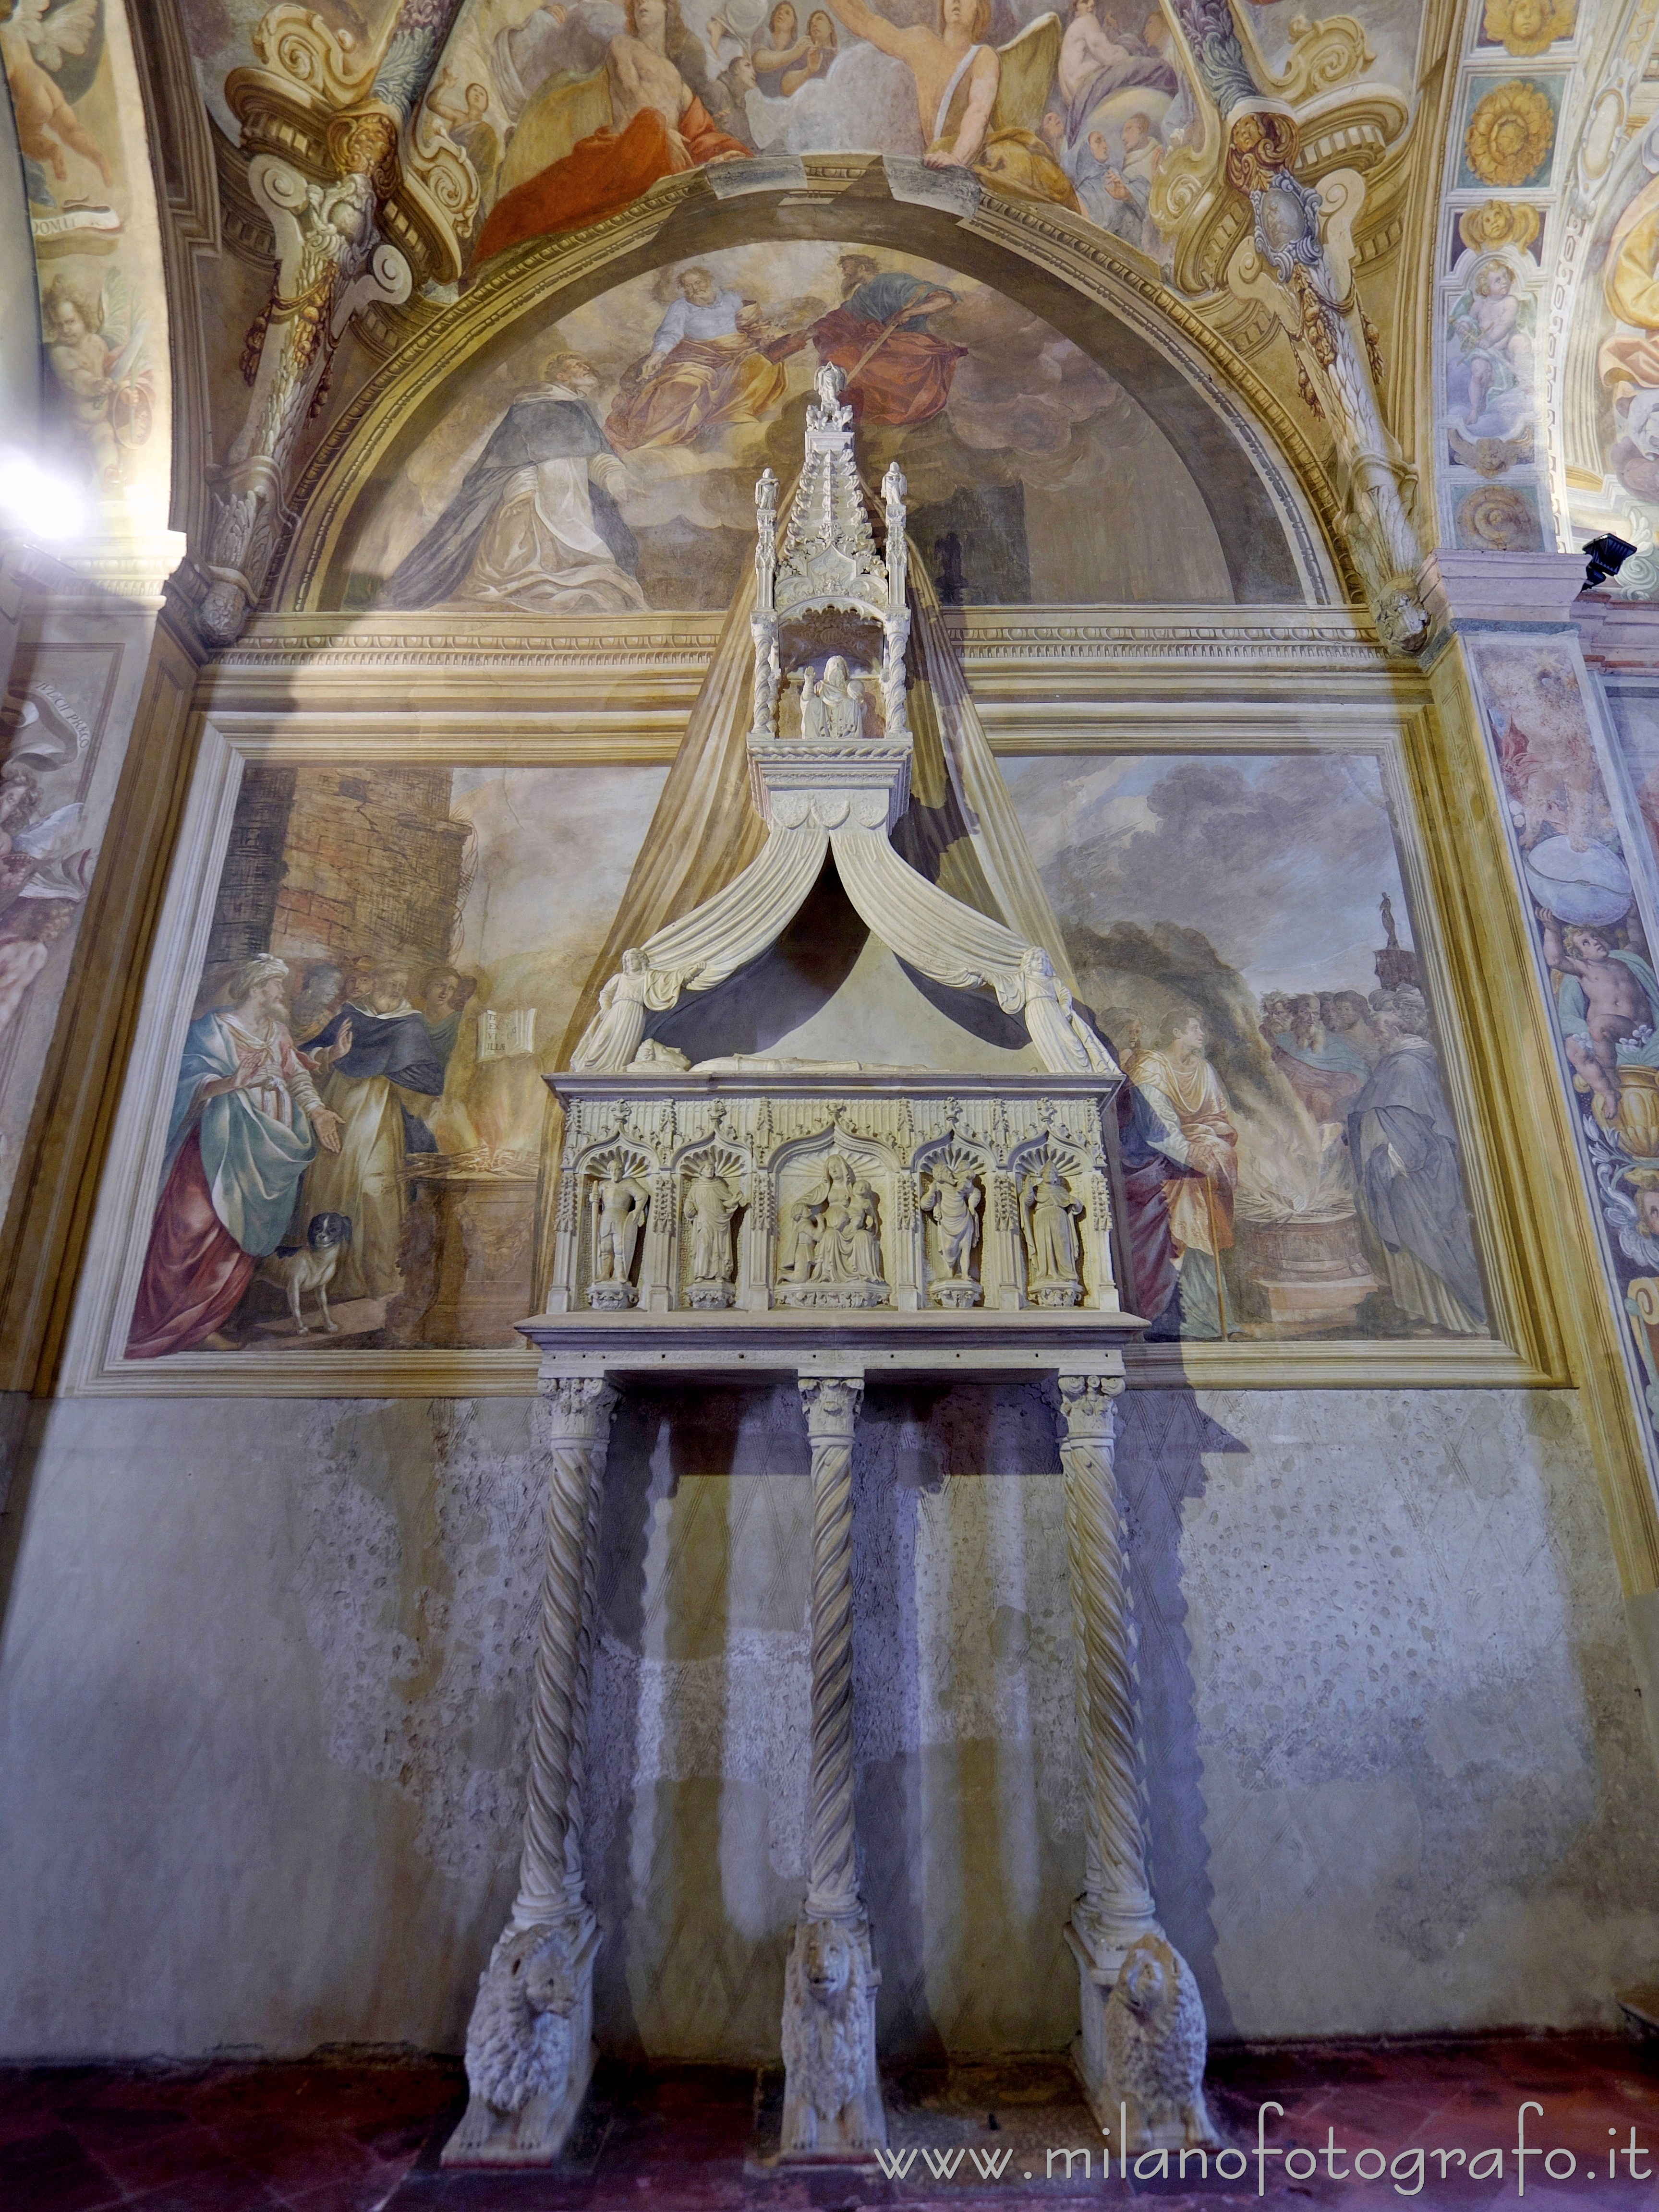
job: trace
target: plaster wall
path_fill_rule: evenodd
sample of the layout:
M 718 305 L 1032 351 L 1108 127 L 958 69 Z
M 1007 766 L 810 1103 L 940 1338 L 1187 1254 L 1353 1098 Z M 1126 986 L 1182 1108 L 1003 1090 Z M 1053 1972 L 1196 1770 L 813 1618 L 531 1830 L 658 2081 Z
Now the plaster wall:
M 264 1402 L 70 1401 L 35 1408 L 1 1534 L 9 1585 L 0 1640 L 0 2053 L 295 2051 L 336 2039 L 459 2048 L 474 1978 L 511 1899 L 539 1562 L 538 1407 L 528 1401 Z M 1659 1801 L 1595 1480 L 1571 1393 L 1146 1393 L 1125 1400 L 1121 1453 L 1141 1626 L 1156 1887 L 1168 1929 L 1198 1969 L 1217 2037 L 1583 2022 L 1606 2017 L 1608 1990 L 1659 1950 L 1650 1849 Z M 1082 1867 L 1059 1474 L 1051 1426 L 1034 1387 L 869 1390 L 856 1464 L 859 1810 L 888 2049 L 1058 2047 L 1074 2028 L 1075 1982 L 1059 1935 Z M 792 1389 L 739 1395 L 630 1393 L 616 1419 L 606 1505 L 589 1879 L 603 1924 L 598 2033 L 609 2048 L 733 2059 L 775 2056 L 784 1944 L 802 1892 L 807 1696 L 808 1455 Z

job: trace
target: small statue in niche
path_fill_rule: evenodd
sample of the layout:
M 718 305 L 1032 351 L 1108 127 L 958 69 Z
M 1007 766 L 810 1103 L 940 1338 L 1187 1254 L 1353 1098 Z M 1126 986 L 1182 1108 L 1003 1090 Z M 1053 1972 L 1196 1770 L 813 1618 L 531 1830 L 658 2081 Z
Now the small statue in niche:
M 780 1297 L 787 1304 L 846 1307 L 874 1306 L 886 1303 L 888 1287 L 882 1277 L 878 1200 L 869 1182 L 856 1179 L 850 1162 L 833 1153 L 825 1163 L 822 1180 L 790 1208 L 787 1259 L 780 1270 Z
M 934 1218 L 942 1271 L 930 1285 L 930 1296 L 939 1305 L 962 1306 L 978 1304 L 981 1292 L 971 1276 L 972 1255 L 979 1234 L 980 1188 L 967 1162 L 948 1156 L 936 1162 L 930 1171 L 930 1187 L 920 1202 L 920 1211 Z
M 684 1213 L 691 1232 L 689 1300 L 693 1306 L 723 1307 L 732 1303 L 735 1268 L 730 1224 L 740 1201 L 728 1181 L 707 1161 L 697 1167 L 686 1188 Z
M 851 1202 L 851 1238 L 852 1276 L 855 1282 L 881 1280 L 883 1273 L 879 1231 L 879 1212 L 875 1192 L 869 1182 L 861 1180 L 854 1188 Z
M 1039 1306 L 1062 1307 L 1077 1304 L 1081 1292 L 1078 1277 L 1079 1242 L 1075 1218 L 1083 1212 L 1082 1202 L 1075 1199 L 1058 1163 L 1050 1158 L 1027 1177 L 1022 1189 L 1021 1209 L 1028 1253 L 1029 1291 Z
M 643 1185 L 629 1173 L 624 1161 L 613 1158 L 590 1187 L 589 1201 L 593 1219 L 593 1279 L 589 1286 L 590 1304 L 600 1308 L 616 1308 L 633 1305 L 637 1295 L 631 1280 L 635 1252 L 649 1206 L 649 1195 Z
M 859 700 L 851 684 L 846 660 L 837 654 L 827 660 L 822 678 L 814 685 L 809 670 L 803 679 L 802 700 L 802 728 L 803 739 L 810 745 L 837 745 L 856 741 L 862 734 L 863 718 Z
M 790 1206 L 789 1224 L 785 1235 L 787 1251 L 780 1267 L 780 1279 L 786 1283 L 804 1284 L 812 1279 L 818 1237 L 814 1209 L 804 1201 L 797 1201 Z

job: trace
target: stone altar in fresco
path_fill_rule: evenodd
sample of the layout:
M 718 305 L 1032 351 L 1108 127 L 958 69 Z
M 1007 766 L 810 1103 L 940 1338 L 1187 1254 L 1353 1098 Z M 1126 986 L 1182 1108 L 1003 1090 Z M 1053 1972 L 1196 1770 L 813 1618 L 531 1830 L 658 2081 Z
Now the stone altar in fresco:
M 768 834 L 758 857 L 723 890 L 624 954 L 565 1072 L 548 1078 L 564 1110 L 547 1311 L 520 1326 L 537 1346 L 556 1439 L 521 1895 L 485 1974 L 467 2046 L 472 2103 L 444 2157 L 449 2163 L 549 2163 L 569 2135 L 589 2075 L 594 1923 L 582 1881 L 581 1828 L 597 1585 L 598 1499 L 616 1377 L 796 1373 L 810 1443 L 813 1520 L 808 1884 L 783 1990 L 784 2157 L 865 2159 L 887 2134 L 874 2032 L 880 1967 L 858 1881 L 853 1790 L 852 1451 L 867 1374 L 1022 1371 L 1056 1381 L 1073 1589 L 1078 1709 L 1088 1810 L 1087 1883 L 1066 1933 L 1079 1967 L 1085 2087 L 1104 2116 L 1116 2106 L 1105 2005 L 1131 1946 L 1156 1934 L 1140 1805 L 1133 1635 L 1112 1453 L 1124 1341 L 1143 1324 L 1121 1310 L 1113 1267 L 1108 1121 L 1123 1077 L 1039 946 L 918 874 L 890 842 L 910 802 L 905 480 L 896 464 L 882 481 L 885 552 L 876 546 L 838 369 L 822 371 L 808 417 L 803 466 L 778 542 L 778 483 L 769 469 L 758 483 L 749 794 Z M 725 1054 L 693 1065 L 645 1033 L 686 994 L 711 991 L 769 951 L 829 863 L 874 939 L 946 992 L 993 991 L 1003 1013 L 1022 1017 L 1040 1068 L 1013 1075 Z

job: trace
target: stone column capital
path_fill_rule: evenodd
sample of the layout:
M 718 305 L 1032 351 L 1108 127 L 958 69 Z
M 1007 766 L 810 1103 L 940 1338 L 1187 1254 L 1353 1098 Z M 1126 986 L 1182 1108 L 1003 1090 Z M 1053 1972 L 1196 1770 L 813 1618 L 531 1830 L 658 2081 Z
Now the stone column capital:
M 798 1382 L 810 1442 L 814 1446 L 838 1443 L 851 1447 L 862 1406 L 864 1387 L 862 1375 L 818 1375 L 802 1373 Z
M 1113 1435 L 1115 1402 L 1126 1386 L 1124 1376 L 1107 1375 L 1061 1375 L 1057 1379 L 1059 1420 L 1063 1442 L 1079 1443 L 1093 1440 L 1108 1443 Z
M 547 1410 L 552 1437 L 558 1441 L 595 1443 L 606 1434 L 617 1400 L 617 1392 L 602 1375 L 564 1376 L 543 1374 L 539 1386 Z
M 1564 625 L 1574 617 L 1574 603 L 1585 587 L 1586 562 L 1583 552 L 1467 551 L 1442 548 L 1427 556 L 1418 581 L 1422 601 L 1436 626 L 1463 629 L 1522 625 Z

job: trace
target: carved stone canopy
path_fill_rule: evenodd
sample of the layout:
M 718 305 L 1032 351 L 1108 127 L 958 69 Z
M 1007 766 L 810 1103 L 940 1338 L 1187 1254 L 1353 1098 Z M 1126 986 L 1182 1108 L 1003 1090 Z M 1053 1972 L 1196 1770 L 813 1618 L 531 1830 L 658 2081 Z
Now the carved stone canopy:
M 778 545 L 778 482 L 769 469 L 758 482 L 753 710 L 747 739 L 752 802 L 769 834 L 751 865 L 707 902 L 625 953 L 571 1060 L 576 1072 L 620 1073 L 636 1059 L 650 1013 L 668 1012 L 686 991 L 707 992 L 767 951 L 812 891 L 829 854 L 858 917 L 895 956 L 940 986 L 962 991 L 990 986 L 1004 1012 L 1022 1017 L 1040 1065 L 1052 1074 L 1118 1074 L 1109 1051 L 1076 1011 L 1046 949 L 941 890 L 902 860 L 889 837 L 909 803 L 912 739 L 906 709 L 905 653 L 909 635 L 904 475 L 894 463 L 883 481 L 887 550 L 878 553 L 855 458 L 851 411 L 840 399 L 841 372 L 827 366 L 817 376 L 817 404 L 808 408 L 802 470 Z M 854 666 L 845 653 L 830 653 L 820 672 L 811 642 L 811 618 L 835 617 L 844 641 L 866 629 L 874 666 Z

